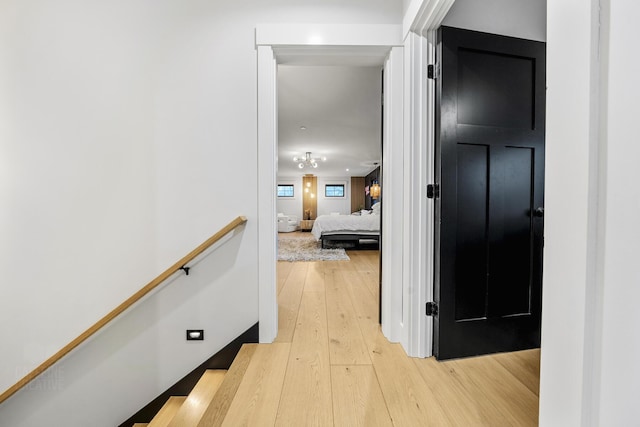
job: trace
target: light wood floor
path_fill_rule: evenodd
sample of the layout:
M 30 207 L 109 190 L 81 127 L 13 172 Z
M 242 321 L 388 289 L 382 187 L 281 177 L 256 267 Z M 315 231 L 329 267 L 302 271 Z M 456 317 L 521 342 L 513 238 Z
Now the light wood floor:
M 407 357 L 400 345 L 389 343 L 382 334 L 378 322 L 378 251 L 347 251 L 352 261 L 296 262 L 279 262 L 277 267 L 279 314 L 279 332 L 276 343 L 285 343 L 279 350 L 286 361 L 283 384 L 274 392 L 280 395 L 274 425 L 286 426 L 536 426 L 538 419 L 539 351 L 534 350 L 445 362 Z

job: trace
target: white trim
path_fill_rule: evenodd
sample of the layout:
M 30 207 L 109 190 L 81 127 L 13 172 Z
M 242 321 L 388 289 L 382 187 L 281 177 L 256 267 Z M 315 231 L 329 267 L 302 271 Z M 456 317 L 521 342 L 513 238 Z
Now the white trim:
M 431 355 L 433 320 L 424 314 L 425 302 L 430 300 L 433 288 L 432 257 L 433 203 L 426 198 L 426 184 L 432 182 L 432 164 L 429 160 L 432 149 L 427 145 L 428 139 L 432 143 L 433 138 L 429 138 L 425 119 L 430 119 L 427 115 L 427 86 L 431 84 L 426 78 L 425 68 L 427 43 L 425 39 L 411 32 L 405 41 L 405 81 L 410 83 L 405 86 L 405 133 L 406 137 L 405 164 L 405 186 L 407 193 L 405 204 L 405 277 L 403 289 L 403 304 L 404 322 L 407 326 L 403 346 L 410 357 L 425 357 Z
M 405 38 L 411 32 L 426 36 L 429 31 L 435 31 L 441 24 L 455 0 L 412 0 L 405 14 L 403 21 L 403 35 Z
M 435 138 L 436 126 L 435 121 L 436 93 L 435 80 L 427 80 L 425 111 L 430 112 L 420 115 L 428 119 L 425 124 L 427 155 L 427 162 L 425 170 L 427 171 L 427 180 L 432 183 L 436 183 L 435 168 Z M 433 254 L 435 250 L 435 203 L 428 203 L 426 213 L 428 223 L 426 241 L 426 250 L 431 254 L 425 266 L 427 288 L 425 292 L 426 301 L 435 301 L 434 291 L 434 275 L 435 267 Z M 434 64 L 436 61 L 436 29 L 430 29 L 427 33 L 428 39 L 421 38 L 425 46 L 426 52 L 425 58 L 428 64 Z M 433 318 L 428 317 L 426 323 L 427 333 L 425 334 L 427 341 L 425 346 L 426 356 L 433 356 Z M 446 13 L 440 16 L 438 25 L 443 20 Z M 426 66 L 422 66 L 423 73 L 426 73 Z
M 261 46 L 258 49 L 258 167 L 258 254 L 259 336 L 260 343 L 270 343 L 275 339 L 278 329 L 278 312 L 276 286 L 276 266 L 277 242 L 276 209 L 277 119 L 276 62 L 271 47 Z
M 404 78 L 403 47 L 393 47 L 385 63 L 384 84 L 384 122 L 382 176 L 382 303 L 381 311 L 382 333 L 392 342 L 403 342 L 404 327 L 403 320 L 403 257 L 404 243 L 403 220 L 405 184 L 403 175 L 404 157 L 403 110 L 403 82 Z
M 581 422 L 585 427 L 596 426 L 601 422 L 601 402 L 599 395 L 602 384 L 601 380 L 603 335 L 605 270 L 607 175 L 608 111 L 607 107 L 609 74 L 610 18 L 610 3 L 592 0 L 591 7 L 590 89 L 589 136 L 589 180 L 587 210 L 587 236 L 584 331 L 584 360 L 582 378 L 582 404 Z
M 420 357 L 432 356 L 433 332 L 433 319 L 425 315 L 425 302 L 433 301 L 434 271 L 433 259 L 434 243 L 434 203 L 426 199 L 426 185 L 434 182 L 435 85 L 433 80 L 428 80 L 426 73 L 427 65 L 435 62 L 435 31 L 440 25 L 454 0 L 429 0 L 412 2 L 405 16 L 403 28 L 405 52 L 405 107 L 406 115 L 405 119 L 406 151 L 404 169 L 405 175 L 405 228 L 403 302 L 403 319 L 405 326 L 403 341 L 403 346 L 409 356 Z

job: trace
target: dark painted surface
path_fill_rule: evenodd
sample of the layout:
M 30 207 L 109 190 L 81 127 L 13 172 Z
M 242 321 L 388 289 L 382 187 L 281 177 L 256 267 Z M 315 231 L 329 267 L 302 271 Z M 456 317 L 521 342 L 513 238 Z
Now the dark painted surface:
M 258 343 L 258 322 L 241 335 L 205 362 L 196 368 L 175 384 L 119 426 L 120 427 L 130 427 L 136 423 L 148 423 L 162 407 L 171 396 L 187 396 L 207 369 L 228 369 L 244 343 Z
M 438 359 L 444 359 L 538 347 L 540 340 L 543 217 L 535 215 L 536 208 L 543 207 L 544 187 L 545 59 L 545 43 L 445 27 L 439 31 L 438 52 L 441 72 L 436 82 L 436 179 L 440 185 L 440 198 L 436 200 L 435 298 L 440 307 L 434 323 L 434 351 Z
M 370 189 L 372 184 L 377 181 L 381 185 L 381 169 L 379 165 L 371 172 L 365 177 L 365 186 Z M 376 200 L 372 199 L 371 194 L 365 194 L 365 209 L 370 210 L 375 201 L 382 200 L 380 198 Z

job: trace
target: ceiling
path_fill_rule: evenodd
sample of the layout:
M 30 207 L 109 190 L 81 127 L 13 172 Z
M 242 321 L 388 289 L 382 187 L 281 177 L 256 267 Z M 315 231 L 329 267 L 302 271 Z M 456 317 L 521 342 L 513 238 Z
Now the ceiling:
M 306 55 L 301 61 L 294 51 L 279 54 L 278 80 L 278 176 L 283 177 L 301 176 L 308 173 L 325 177 L 365 176 L 381 162 L 381 74 L 383 57 L 377 52 L 365 52 L 359 55 Z M 293 157 L 303 157 L 307 151 L 315 158 L 326 157 L 326 161 L 319 161 L 317 168 L 299 168 Z

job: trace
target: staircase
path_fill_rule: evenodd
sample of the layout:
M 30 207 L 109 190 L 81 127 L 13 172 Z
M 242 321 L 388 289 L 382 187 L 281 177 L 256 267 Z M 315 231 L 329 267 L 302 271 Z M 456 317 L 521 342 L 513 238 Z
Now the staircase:
M 258 424 L 273 425 L 275 420 L 290 347 L 287 342 L 277 344 L 244 344 L 228 370 L 207 370 L 188 396 L 172 396 L 149 423 L 135 423 L 134 427 L 144 426 L 155 427 L 201 427 L 251 425 Z

